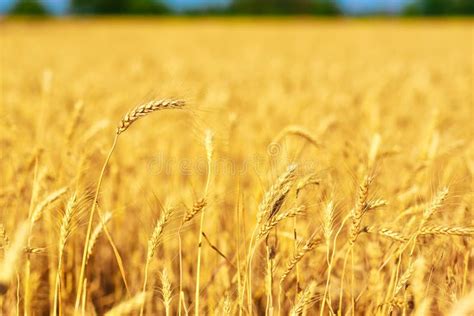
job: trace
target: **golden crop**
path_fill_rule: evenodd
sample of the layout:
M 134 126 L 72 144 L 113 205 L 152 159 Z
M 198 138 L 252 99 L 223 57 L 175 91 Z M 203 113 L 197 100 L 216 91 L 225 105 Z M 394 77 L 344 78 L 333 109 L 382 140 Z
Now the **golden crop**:
M 28 21 L 1 21 L 0 228 L 0 310 L 3 315 L 188 315 L 420 315 L 474 315 L 473 188 L 474 159 L 473 132 L 473 21 L 265 20 L 86 20 Z

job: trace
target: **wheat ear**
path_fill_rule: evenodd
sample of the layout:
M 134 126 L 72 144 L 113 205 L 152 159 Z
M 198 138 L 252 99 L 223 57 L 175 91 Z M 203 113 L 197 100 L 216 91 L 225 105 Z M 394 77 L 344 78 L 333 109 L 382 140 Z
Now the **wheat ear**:
M 257 224 L 261 224 L 263 220 L 268 218 L 272 216 L 278 212 L 282 205 L 289 191 L 295 180 L 296 176 L 295 174 L 297 166 L 293 164 L 287 167 L 287 169 L 277 180 L 265 194 L 259 207 L 257 218 Z
M 266 222 L 262 224 L 260 229 L 257 235 L 256 240 L 257 242 L 260 241 L 268 235 L 273 228 L 277 226 L 280 222 L 287 218 L 291 218 L 304 214 L 304 212 L 306 208 L 305 206 L 296 206 L 286 211 L 271 217 Z
M 325 208 L 324 207 L 323 218 L 323 234 L 327 250 L 327 254 L 329 258 L 329 251 L 331 239 L 333 233 L 334 225 L 334 218 L 335 214 L 334 209 L 334 205 L 333 201 L 329 201 Z
M 372 180 L 368 175 L 364 180 L 364 182 L 360 185 L 359 189 L 358 198 L 356 205 L 352 210 L 351 216 L 352 220 L 352 223 L 350 228 L 349 239 L 351 246 L 355 242 L 360 232 L 360 228 L 362 217 L 366 211 L 368 195 L 369 191 L 369 186 Z
M 395 241 L 404 243 L 404 242 L 408 241 L 408 238 L 404 236 L 400 233 L 386 228 L 378 228 L 371 226 L 367 226 L 362 229 L 362 231 L 369 233 L 374 233 L 386 237 Z
M 474 227 L 459 227 L 439 226 L 427 226 L 420 229 L 420 235 L 452 235 L 465 236 L 474 235 Z
M 172 282 L 170 282 L 168 273 L 166 269 L 167 268 L 163 268 L 161 275 L 162 290 L 163 304 L 164 302 L 166 316 L 172 315 L 171 314 L 172 291 L 171 283 Z
M 298 298 L 295 304 L 291 310 L 290 313 L 291 316 L 297 316 L 302 315 L 306 308 L 310 306 L 315 302 L 319 299 L 318 298 L 315 294 L 316 286 L 316 284 L 313 280 L 304 290 L 304 291 L 300 293 Z
M 149 266 L 154 256 L 156 250 L 158 246 L 162 241 L 163 233 L 167 225 L 171 219 L 172 215 L 174 212 L 174 208 L 166 208 L 163 212 L 155 226 L 152 234 L 148 241 L 147 255 L 146 259 L 144 277 L 143 287 L 142 292 L 145 292 L 147 287 L 148 275 Z M 144 303 L 140 309 L 140 316 L 144 314 Z
M 408 283 L 414 271 L 414 264 L 411 264 L 407 269 L 402 275 L 397 283 L 397 284 L 394 291 L 394 296 L 395 296 L 400 293 L 400 292 Z
M 263 199 L 259 205 L 257 213 L 257 225 L 256 225 L 249 244 L 247 263 L 247 278 L 246 282 L 248 282 L 247 297 L 248 308 L 251 313 L 252 309 L 252 288 L 251 284 L 252 272 L 252 262 L 255 251 L 258 244 L 271 230 L 274 227 L 282 220 L 287 217 L 293 217 L 297 215 L 292 213 L 303 211 L 303 209 L 293 209 L 283 214 L 278 214 L 296 178 L 296 174 L 297 164 L 290 164 L 286 170 L 277 180 L 264 195 Z
M 57 310 L 59 306 L 58 305 L 60 298 L 60 293 L 61 287 L 60 283 L 61 279 L 62 265 L 63 256 L 67 241 L 70 237 L 73 231 L 78 225 L 77 220 L 81 213 L 84 209 L 85 204 L 91 196 L 87 195 L 87 194 L 80 198 L 77 197 L 77 193 L 75 191 L 68 200 L 64 211 L 61 222 L 59 239 L 58 250 L 58 264 L 56 272 L 56 282 L 54 298 L 53 310 L 53 314 L 56 315 Z
M 167 99 L 161 100 L 155 100 L 139 106 L 128 112 L 122 119 L 116 131 L 117 135 L 121 134 L 125 131 L 136 121 L 141 117 L 145 116 L 153 112 L 166 109 L 177 109 L 185 107 L 185 103 L 183 100 Z
M 278 300 L 279 312 L 281 309 L 281 295 L 283 287 L 283 284 L 285 280 L 290 273 L 297 265 L 300 260 L 320 243 L 321 243 L 321 238 L 317 237 L 314 233 L 313 235 L 309 237 L 305 244 L 299 249 L 297 249 L 291 258 L 288 262 L 285 270 L 280 277 L 279 286 Z
M 183 218 L 182 223 L 183 225 L 188 222 L 192 220 L 197 214 L 202 211 L 202 210 L 207 204 L 206 200 L 203 198 L 201 198 L 194 203 L 191 209 L 187 210 Z
M 118 138 L 122 133 L 130 127 L 130 125 L 141 117 L 155 111 L 166 109 L 175 109 L 185 107 L 185 102 L 181 100 L 166 100 L 152 101 L 146 104 L 137 107 L 126 114 L 120 122 L 118 127 L 111 147 L 102 167 L 99 177 L 94 198 L 89 215 L 87 230 L 83 250 L 83 255 L 78 283 L 78 288 L 76 294 L 76 298 L 74 312 L 76 314 L 78 313 L 86 267 L 87 263 L 87 256 L 92 229 L 93 220 L 103 177 L 108 164 L 117 144 Z M 116 258 L 118 262 L 122 277 L 128 292 L 128 287 L 120 258 Z
M 431 202 L 428 207 L 424 209 L 422 218 L 419 225 L 417 230 L 410 239 L 412 242 L 412 246 L 409 255 L 411 261 L 419 235 L 426 224 L 431 218 L 435 212 L 439 210 L 447 197 L 449 191 L 447 187 L 440 189 L 435 197 Z
M 433 215 L 437 210 L 439 210 L 447 197 L 449 191 L 447 187 L 445 187 L 440 190 L 429 206 L 423 212 L 423 214 L 424 222 L 428 221 Z
M 314 235 L 312 235 L 301 248 L 295 253 L 293 255 L 287 264 L 285 270 L 282 274 L 280 278 L 280 284 L 282 284 L 286 278 L 300 260 L 308 253 L 312 250 L 320 243 L 321 243 L 321 239 L 317 237 Z

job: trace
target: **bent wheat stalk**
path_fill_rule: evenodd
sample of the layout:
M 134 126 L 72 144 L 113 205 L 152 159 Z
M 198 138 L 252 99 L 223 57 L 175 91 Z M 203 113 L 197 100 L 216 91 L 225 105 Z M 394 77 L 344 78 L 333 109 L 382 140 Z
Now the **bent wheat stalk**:
M 82 261 L 78 283 L 74 313 L 77 314 L 79 311 L 79 307 L 82 291 L 83 282 L 85 275 L 85 271 L 87 263 L 87 256 L 92 229 L 93 220 L 103 177 L 108 164 L 117 144 L 118 137 L 125 131 L 135 122 L 141 117 L 153 112 L 166 109 L 177 109 L 185 106 L 185 102 L 181 100 L 165 99 L 150 102 L 139 106 L 130 111 L 122 118 L 116 131 L 114 139 L 111 147 L 102 167 L 99 177 L 93 201 L 89 215 L 87 230 L 84 244 Z M 123 280 L 128 292 L 128 287 L 123 269 L 119 263 L 119 265 Z
M 303 127 L 301 126 L 295 125 L 291 125 L 286 127 L 276 136 L 273 142 L 276 143 L 280 142 L 286 135 L 291 135 L 298 136 L 310 143 L 317 148 L 321 147 L 320 143 L 312 136 L 310 132 Z

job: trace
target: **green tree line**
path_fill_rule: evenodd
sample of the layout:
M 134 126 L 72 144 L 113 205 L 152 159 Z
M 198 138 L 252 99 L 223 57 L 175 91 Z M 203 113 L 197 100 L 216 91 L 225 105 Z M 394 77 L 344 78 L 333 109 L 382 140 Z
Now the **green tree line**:
M 184 14 L 249 15 L 296 15 L 300 14 L 313 15 L 341 15 L 341 9 L 337 4 L 336 0 L 233 0 L 228 6 L 216 8 L 208 8 L 185 11 Z M 70 0 L 70 8 L 69 13 L 78 15 L 85 14 L 131 14 L 140 15 L 173 14 L 172 10 L 161 0 Z M 413 0 L 402 10 L 401 15 L 416 16 L 424 15 L 428 16 L 443 15 L 474 15 L 474 0 Z M 18 0 L 10 13 L 21 15 L 46 15 L 47 12 L 39 0 Z

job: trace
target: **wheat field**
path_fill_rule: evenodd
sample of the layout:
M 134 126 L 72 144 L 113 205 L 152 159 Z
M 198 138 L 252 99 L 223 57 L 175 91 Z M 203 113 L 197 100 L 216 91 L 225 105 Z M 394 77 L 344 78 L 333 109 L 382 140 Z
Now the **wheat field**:
M 232 19 L 92 20 L 2 20 L 1 24 L 0 311 L 4 315 L 474 315 L 473 110 L 473 20 L 329 20 L 291 19 L 271 20 Z

